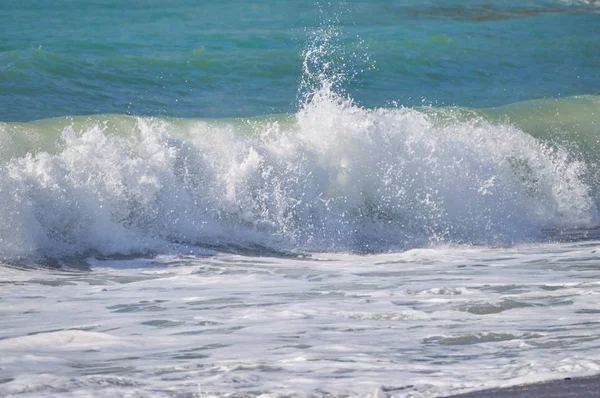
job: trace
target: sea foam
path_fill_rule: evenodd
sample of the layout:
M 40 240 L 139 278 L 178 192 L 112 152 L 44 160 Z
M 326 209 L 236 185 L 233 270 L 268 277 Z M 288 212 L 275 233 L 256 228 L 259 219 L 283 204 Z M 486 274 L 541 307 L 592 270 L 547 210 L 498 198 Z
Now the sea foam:
M 97 253 L 105 255 L 168 252 L 181 245 L 218 247 L 262 245 L 277 250 L 324 251 L 365 251 L 398 250 L 438 243 L 510 243 L 539 239 L 543 228 L 570 228 L 590 225 L 595 219 L 594 187 L 587 181 L 588 164 L 570 150 L 536 139 L 509 122 L 491 122 L 481 116 L 453 116 L 452 112 L 399 108 L 365 109 L 324 83 L 294 116 L 249 120 L 189 120 L 146 118 L 129 118 L 128 123 L 102 122 L 102 115 L 84 123 L 55 121 L 63 130 L 55 144 L 3 159 L 0 183 L 1 255 L 7 260 L 32 256 L 59 257 Z
M 356 103 L 344 89 L 362 70 L 374 66 L 364 48 L 354 50 L 342 44 L 337 18 L 322 11 L 324 22 L 310 37 L 304 52 L 299 90 L 300 106 L 295 114 L 270 118 L 203 120 L 108 116 L 63 119 L 0 126 L 0 257 L 9 260 L 32 258 L 60 258 L 72 256 L 173 253 L 201 248 L 222 251 L 245 249 L 284 252 L 342 251 L 361 252 L 395 251 L 446 243 L 505 244 L 540 240 L 544 229 L 588 227 L 596 221 L 595 167 L 589 156 L 568 146 L 527 134 L 500 111 L 488 113 L 444 108 L 365 108 Z M 586 109 L 597 107 L 597 102 L 585 103 Z

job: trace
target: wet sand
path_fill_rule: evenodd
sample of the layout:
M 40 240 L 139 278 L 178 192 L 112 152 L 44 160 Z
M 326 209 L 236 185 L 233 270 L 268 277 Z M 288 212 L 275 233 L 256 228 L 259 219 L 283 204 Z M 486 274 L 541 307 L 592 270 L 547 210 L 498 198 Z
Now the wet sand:
M 570 397 L 584 398 L 593 397 L 600 397 L 600 375 L 577 378 L 568 378 L 539 383 L 529 384 L 522 384 L 505 388 L 491 389 L 450 396 L 449 398 L 473 398 L 480 397 L 503 398 L 547 398 Z

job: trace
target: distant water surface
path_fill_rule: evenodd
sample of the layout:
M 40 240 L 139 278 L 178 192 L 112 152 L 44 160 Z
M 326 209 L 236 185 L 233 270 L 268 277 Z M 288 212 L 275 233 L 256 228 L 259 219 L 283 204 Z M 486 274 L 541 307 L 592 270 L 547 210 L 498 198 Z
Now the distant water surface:
M 526 100 L 598 93 L 600 54 L 597 43 L 600 32 L 596 2 L 588 1 L 429 1 L 350 1 L 328 5 L 304 1 L 185 1 L 148 0 L 143 2 L 58 0 L 52 1 L 9 1 L 0 19 L 3 28 L 0 37 L 0 121 L 27 121 L 63 115 L 103 114 L 126 114 L 186 117 L 243 117 L 297 111 L 297 87 L 302 72 L 300 52 L 314 28 L 331 22 L 343 28 L 343 37 L 336 38 L 347 54 L 368 52 L 370 59 L 346 63 L 346 70 L 366 70 L 345 87 L 359 103 L 369 107 L 387 106 L 393 101 L 406 106 L 425 104 L 477 107 L 495 106 Z

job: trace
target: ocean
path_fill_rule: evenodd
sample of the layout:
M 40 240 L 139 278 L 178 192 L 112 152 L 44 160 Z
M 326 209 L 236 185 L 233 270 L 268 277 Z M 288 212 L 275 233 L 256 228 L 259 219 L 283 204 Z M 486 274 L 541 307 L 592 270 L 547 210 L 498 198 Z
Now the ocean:
M 600 2 L 591 0 L 482 1 L 468 0 L 229 1 L 2 0 L 0 40 L 0 397 L 438 397 L 490 388 L 600 373 Z

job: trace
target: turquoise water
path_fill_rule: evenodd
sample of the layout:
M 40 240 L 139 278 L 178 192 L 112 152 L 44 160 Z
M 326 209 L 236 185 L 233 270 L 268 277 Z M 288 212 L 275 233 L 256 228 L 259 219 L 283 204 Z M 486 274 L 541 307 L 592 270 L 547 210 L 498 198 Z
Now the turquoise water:
M 499 1 L 491 3 L 480 1 L 357 1 L 317 3 L 306 1 L 177 1 L 155 0 L 128 2 L 112 0 L 52 1 L 6 1 L 0 22 L 0 121 L 28 121 L 64 115 L 121 114 L 202 118 L 240 117 L 295 112 L 298 108 L 298 88 L 302 75 L 302 55 L 316 29 L 331 24 L 339 27 L 335 53 L 327 55 L 341 71 L 356 76 L 343 87 L 359 103 L 368 107 L 385 107 L 395 103 L 407 106 L 426 104 L 483 107 L 503 105 L 527 100 L 599 93 L 600 87 L 600 16 L 596 1 Z

